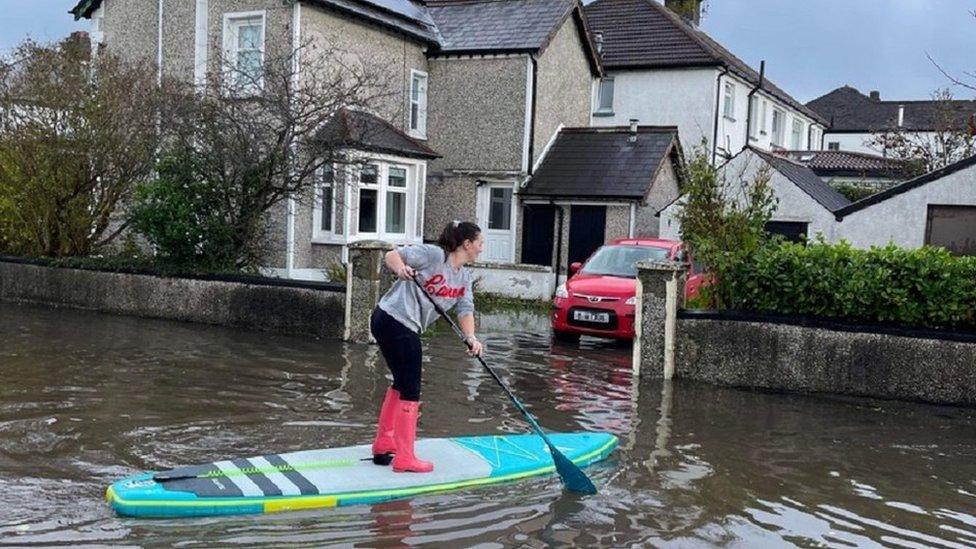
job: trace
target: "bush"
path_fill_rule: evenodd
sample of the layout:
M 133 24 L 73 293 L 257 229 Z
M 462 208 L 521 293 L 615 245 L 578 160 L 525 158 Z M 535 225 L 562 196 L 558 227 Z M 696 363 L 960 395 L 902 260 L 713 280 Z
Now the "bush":
M 158 163 L 158 179 L 137 187 L 130 220 L 132 228 L 147 239 L 157 253 L 157 262 L 164 268 L 182 272 L 202 272 L 235 270 L 238 256 L 238 247 L 235 242 L 233 225 L 226 220 L 224 198 L 217 188 L 195 177 L 194 158 L 188 154 L 177 153 L 165 157 Z
M 803 315 L 941 328 L 976 329 L 976 257 L 955 257 L 942 248 L 925 247 L 909 250 L 892 245 L 868 250 L 854 249 L 849 243 L 831 244 L 820 241 L 805 245 L 778 241 L 768 243 L 725 275 L 735 309 Z
M 720 170 L 711 164 L 707 148 L 704 141 L 682 165 L 682 205 L 677 217 L 680 222 L 682 240 L 696 261 L 706 266 L 717 282 L 703 286 L 699 298 L 711 307 L 724 308 L 730 304 L 732 289 L 725 283 L 727 271 L 748 260 L 768 237 L 765 227 L 775 209 L 777 201 L 770 184 L 771 175 L 768 165 L 754 166 L 747 162 L 734 171 L 730 168 Z
M 880 190 L 872 187 L 845 183 L 836 185 L 834 187 L 838 192 L 852 202 L 854 202 L 880 192 Z

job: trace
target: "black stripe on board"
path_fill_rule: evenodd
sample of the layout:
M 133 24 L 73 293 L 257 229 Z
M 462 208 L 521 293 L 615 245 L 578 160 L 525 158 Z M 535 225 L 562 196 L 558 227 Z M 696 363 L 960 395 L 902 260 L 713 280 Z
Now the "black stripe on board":
M 162 483 L 163 488 L 169 491 L 191 492 L 200 497 L 242 497 L 243 494 L 240 488 L 226 477 L 216 477 L 212 478 L 187 478 L 169 481 Z
M 290 465 L 279 455 L 269 455 L 264 457 L 268 462 L 275 466 L 280 468 L 280 472 L 283 474 L 298 487 L 302 495 L 316 495 L 319 493 L 317 488 L 306 478 L 298 472 L 292 469 Z
M 250 479 L 261 489 L 265 496 L 279 496 L 283 495 L 282 490 L 263 474 L 259 472 L 247 473 L 246 476 Z M 241 458 L 231 460 L 232 463 L 242 471 L 257 469 L 255 465 L 246 459 Z

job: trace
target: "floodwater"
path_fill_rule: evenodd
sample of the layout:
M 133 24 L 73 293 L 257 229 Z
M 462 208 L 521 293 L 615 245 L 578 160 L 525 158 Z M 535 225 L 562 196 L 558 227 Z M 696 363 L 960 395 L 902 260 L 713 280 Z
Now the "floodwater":
M 608 461 L 588 469 L 601 493 L 584 498 L 562 492 L 557 476 L 374 505 L 268 515 L 191 519 L 143 520 L 116 517 L 103 500 L 104 489 L 113 480 L 136 472 L 228 457 L 365 443 L 371 439 L 374 415 L 385 387 L 385 368 L 375 347 L 202 326 L 0 303 L 0 545 L 328 546 L 396 547 L 428 544 L 453 547 L 650 546 L 808 546 L 976 547 L 976 411 L 873 400 L 756 393 L 689 383 L 634 382 L 629 348 L 585 339 L 580 346 L 553 345 L 547 335 L 545 315 L 527 313 L 484 316 L 482 324 L 490 361 L 548 430 L 611 430 L 622 443 Z M 424 436 L 525 432 L 526 424 L 478 364 L 465 358 L 452 336 L 443 332 L 427 342 Z

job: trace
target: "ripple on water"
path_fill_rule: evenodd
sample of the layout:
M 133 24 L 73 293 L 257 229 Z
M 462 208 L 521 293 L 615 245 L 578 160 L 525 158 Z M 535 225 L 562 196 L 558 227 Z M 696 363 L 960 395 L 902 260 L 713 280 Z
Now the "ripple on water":
M 385 366 L 375 347 L 201 326 L 0 304 L 0 545 L 74 545 L 78 544 L 316 546 L 330 545 L 384 547 L 411 545 L 498 547 L 881 546 L 976 546 L 976 418 L 967 410 L 864 400 L 768 394 L 633 378 L 630 347 L 588 338 L 573 346 L 549 341 L 546 315 L 526 313 L 482 317 L 488 359 L 508 385 L 547 429 L 610 431 L 620 436 L 621 445 L 608 460 L 588 469 L 601 493 L 587 499 L 564 493 L 555 477 L 374 505 L 273 515 L 148 521 L 115 517 L 101 500 L 108 482 L 134 472 L 237 456 L 364 443 L 371 438 L 376 410 L 388 382 Z M 527 423 L 478 363 L 464 356 L 452 334 L 442 333 L 426 340 L 423 433 L 427 437 L 528 431 Z

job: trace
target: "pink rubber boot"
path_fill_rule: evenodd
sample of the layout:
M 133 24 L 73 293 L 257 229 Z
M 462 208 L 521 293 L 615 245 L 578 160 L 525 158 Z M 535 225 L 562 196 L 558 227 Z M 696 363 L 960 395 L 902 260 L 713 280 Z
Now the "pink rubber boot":
M 378 465 L 390 465 L 397 448 L 394 432 L 400 401 L 400 396 L 398 391 L 390 387 L 386 392 L 379 416 L 376 436 L 372 445 L 373 462 Z
M 418 459 L 414 452 L 414 448 L 420 403 L 412 401 L 400 401 L 394 434 L 398 450 L 393 459 L 392 464 L 394 472 L 406 472 L 427 473 L 433 471 L 433 463 Z

